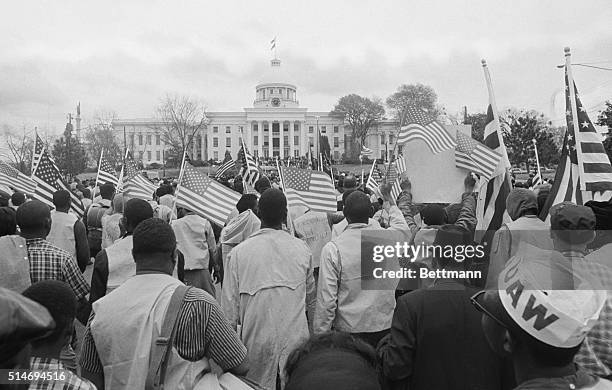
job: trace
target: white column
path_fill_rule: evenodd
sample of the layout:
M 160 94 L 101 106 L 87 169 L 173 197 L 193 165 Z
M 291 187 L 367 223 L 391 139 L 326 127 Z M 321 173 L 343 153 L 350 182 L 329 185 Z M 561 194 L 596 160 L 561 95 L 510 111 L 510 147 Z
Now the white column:
M 252 135 L 250 123 L 246 126 L 245 125 L 246 130 L 243 135 L 243 137 L 247 138 L 244 141 L 247 146 L 247 147 L 251 153 L 253 153 L 252 142 Z
M 202 130 L 201 133 L 201 158 L 204 161 L 208 160 L 207 159 L 206 149 L 207 141 L 207 130 Z
M 306 121 L 300 121 L 300 128 L 301 142 L 300 146 L 301 152 L 301 156 L 305 156 L 308 150 L 308 130 L 306 125 Z
M 263 123 L 262 121 L 258 121 L 258 154 L 261 159 L 263 156 L 263 142 L 264 138 L 263 131 Z
M 269 134 L 269 157 L 272 158 L 273 158 L 273 123 L 272 121 L 268 121 L 269 128 L 268 126 Z
M 280 121 L 279 126 L 279 132 L 280 136 L 279 141 L 279 154 L 281 159 L 284 158 L 284 121 Z
M 294 121 L 289 121 L 289 157 L 293 158 L 294 156 Z

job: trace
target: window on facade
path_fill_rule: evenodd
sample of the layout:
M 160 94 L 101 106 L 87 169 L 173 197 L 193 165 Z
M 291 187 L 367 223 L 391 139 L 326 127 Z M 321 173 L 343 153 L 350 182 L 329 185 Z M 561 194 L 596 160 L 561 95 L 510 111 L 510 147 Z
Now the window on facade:
M 263 130 L 265 131 L 269 131 L 269 125 L 270 124 L 266 123 L 264 124 L 263 125 Z
M 394 143 L 394 135 L 390 134 L 389 137 L 389 143 L 392 144 Z
M 339 131 L 339 126 L 334 126 L 333 128 L 333 132 L 336 133 L 340 132 Z
M 227 133 L 231 133 L 231 129 L 230 126 L 226 126 L 225 128 L 225 132 Z
M 147 145 L 151 145 L 152 143 L 152 141 L 151 143 L 152 139 L 151 135 L 147 135 L 146 138 L 146 143 Z
M 139 145 L 143 145 L 143 135 L 141 134 L 140 133 L 138 137 L 139 143 Z
M 299 150 L 294 150 L 294 157 L 298 158 L 299 156 L 300 158 L 300 154 Z
M 309 144 L 311 147 L 314 146 L 314 139 L 311 137 L 309 137 Z
M 326 126 L 321 126 L 321 133 L 326 133 Z
M 147 151 L 147 161 L 151 161 L 152 153 L 151 151 Z
M 269 89 L 269 93 L 272 94 L 274 93 L 274 90 L 273 89 Z
M 294 144 L 295 146 L 299 145 L 299 138 L 301 137 L 297 136 L 294 136 Z
M 313 126 L 309 126 L 309 133 L 313 133 L 314 131 L 314 127 Z
M 213 156 L 214 160 L 218 160 L 219 155 L 218 151 L 214 151 L 213 154 Z
M 231 138 L 226 138 L 226 147 L 231 147 Z
M 218 126 L 213 126 L 213 133 L 218 133 Z
M 139 160 L 143 161 L 141 160 L 143 160 L 144 153 L 145 152 L 141 151 L 139 153 Z
M 219 138 L 215 137 L 213 139 L 213 147 L 218 147 L 218 139 Z
M 382 145 L 386 144 L 385 143 L 385 134 L 381 134 L 380 137 L 381 146 Z
M 156 151 L 156 160 L 159 161 L 161 160 L 161 155 L 160 151 Z
M 160 145 L 160 144 L 161 139 L 160 141 L 160 135 L 156 135 L 156 145 Z
M 258 136 L 254 136 L 253 139 L 253 144 L 254 146 L 258 146 Z
M 295 132 L 299 132 L 299 125 L 300 124 L 296 123 L 294 125 L 294 130 Z
M 253 128 L 252 126 L 254 132 L 257 132 L 258 130 L 258 124 L 253 124 Z
M 339 148 L 339 139 L 338 137 L 334 137 L 333 142 L 334 145 L 333 146 L 337 148 L 338 146 Z
M 264 136 L 264 141 L 263 145 L 266 146 L 270 145 L 269 144 L 269 138 L 268 136 Z
M 265 89 L 263 89 L 261 90 L 262 94 L 262 99 L 265 99 L 266 97 Z
M 285 146 L 288 146 L 289 142 L 289 136 L 285 136 L 287 135 L 283 136 L 283 142 Z
M 289 128 L 290 124 L 285 125 L 283 122 L 283 131 L 289 131 Z

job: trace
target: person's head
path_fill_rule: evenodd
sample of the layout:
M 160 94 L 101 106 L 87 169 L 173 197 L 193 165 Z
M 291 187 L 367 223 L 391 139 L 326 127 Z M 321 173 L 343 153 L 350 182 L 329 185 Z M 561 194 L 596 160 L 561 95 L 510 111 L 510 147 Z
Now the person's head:
M 525 188 L 513 188 L 510 192 L 506 199 L 506 208 L 510 217 L 513 221 L 521 217 L 528 215 L 538 215 L 538 205 L 536 195 L 533 191 Z
M 436 226 L 445 224 L 447 220 L 446 210 L 441 205 L 433 204 L 429 204 L 422 209 L 420 213 L 421 218 L 426 225 L 431 226 Z
M 69 191 L 65 190 L 58 190 L 53 193 L 53 203 L 56 209 L 56 210 L 66 212 L 70 209 L 71 201 L 71 196 Z
M 354 175 L 350 174 L 350 175 L 345 176 L 342 183 L 342 187 L 343 191 L 345 191 L 356 190 L 359 186 L 356 178 Z
M 261 194 L 266 190 L 271 188 L 271 184 L 269 179 L 268 178 L 268 177 L 262 175 L 255 183 L 254 187 L 256 191 L 260 194 Z
M 70 342 L 73 331 L 73 326 L 77 308 L 77 300 L 75 295 L 69 285 L 64 282 L 53 280 L 45 280 L 33 284 L 23 292 L 24 296 L 40 304 L 48 310 L 52 317 L 55 323 L 55 329 L 47 336 L 32 343 L 34 357 L 38 350 L 44 349 L 51 353 L 56 353 L 58 358 L 62 348 Z
M 236 204 L 236 208 L 240 214 L 241 213 L 249 209 L 255 212 L 257 212 L 258 200 L 257 196 L 254 194 L 244 194 Z
M 112 183 L 108 182 L 107 182 L 100 186 L 100 196 L 104 199 L 111 200 L 113 197 L 115 193 L 115 187 Z
M 542 185 L 538 186 L 536 194 L 537 200 L 537 204 L 538 210 L 542 210 L 544 207 L 550 193 L 550 189 L 551 189 L 550 185 L 546 184 L 547 185 Z
M 277 189 L 268 189 L 260 197 L 258 206 L 260 219 L 262 223 L 262 227 L 280 229 L 282 225 L 285 221 L 287 216 L 287 201 L 283 192 Z
M 472 238 L 470 233 L 465 229 L 459 226 L 452 224 L 448 224 L 438 227 L 433 244 L 435 248 L 433 251 L 433 262 L 434 266 L 440 269 L 461 269 L 465 268 L 465 264 L 469 261 L 464 249 L 458 248 L 464 248 L 468 245 L 472 244 Z M 452 251 L 447 249 L 453 247 Z
M 86 187 L 81 190 L 81 191 L 83 195 L 83 198 L 90 199 L 91 199 L 91 192 L 89 188 L 87 187 Z
M 54 329 L 55 325 L 54 321 L 47 309 L 38 303 L 15 292 L 0 287 L 0 367 L 4 369 L 13 368 L 29 369 L 30 365 L 31 342 L 46 335 Z
M 7 235 L 12 235 L 16 233 L 16 212 L 13 208 L 9 207 L 0 207 L 0 237 Z
M 16 207 L 18 207 L 26 201 L 26 197 L 25 193 L 17 191 L 18 192 L 14 192 L 11 197 L 11 204 Z
M 580 206 L 570 202 L 563 202 L 552 207 L 549 212 L 551 226 L 550 231 L 554 247 L 559 251 L 570 250 L 585 251 L 587 246 L 595 237 L 596 218 L 592 210 L 586 206 Z
M 584 204 L 593 211 L 596 219 L 596 237 L 589 247 L 595 249 L 612 242 L 612 203 L 608 201 L 589 201 Z
M 176 247 L 176 238 L 172 227 L 166 222 L 158 218 L 149 218 L 138 224 L 133 233 L 133 246 L 132 253 L 136 266 L 137 272 L 144 270 L 161 272 L 168 274 L 172 274 L 176 263 L 177 254 Z
M 151 206 L 148 202 L 141 199 L 134 198 L 127 201 L 124 206 L 123 211 L 123 223 L 128 233 L 132 233 L 141 222 L 145 220 L 153 217 L 153 210 Z
M 51 219 L 49 206 L 38 200 L 32 200 L 21 205 L 16 212 L 16 220 L 21 232 L 21 235 L 26 238 L 46 238 L 51 228 Z
M 0 190 L 0 207 L 5 207 L 9 206 L 9 202 L 11 198 L 11 194 L 10 196 L 7 192 Z
M 285 369 L 287 378 L 286 390 L 300 390 L 311 389 L 330 390 L 377 389 L 381 388 L 378 379 L 376 368 L 376 355 L 373 348 L 358 338 L 343 332 L 329 332 L 314 336 L 295 349 L 288 357 Z
M 241 194 L 244 192 L 244 185 L 242 179 L 240 178 L 239 180 L 237 179 L 234 180 L 233 185 L 233 190 Z
M 354 191 L 346 197 L 344 202 L 343 213 L 348 223 L 368 223 L 372 207 L 369 197 L 363 191 Z
M 524 380 L 525 371 L 537 369 L 539 375 L 554 376 L 559 375 L 558 369 L 564 367 L 573 367 L 573 360 L 587 334 L 597 320 L 606 300 L 606 293 L 592 276 L 575 269 L 567 263 L 516 256 L 511 259 L 499 276 L 496 290 L 481 291 L 472 297 L 472 302 L 482 313 L 482 326 L 487 340 L 493 351 L 503 356 L 510 355 L 515 363 L 518 383 Z M 523 378 L 518 377 L 523 372 Z

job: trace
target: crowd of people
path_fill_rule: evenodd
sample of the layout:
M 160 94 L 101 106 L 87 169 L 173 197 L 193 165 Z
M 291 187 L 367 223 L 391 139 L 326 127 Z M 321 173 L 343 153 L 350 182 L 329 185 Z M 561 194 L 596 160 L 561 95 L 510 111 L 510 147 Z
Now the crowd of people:
M 96 187 L 93 181 L 73 182 L 70 189 L 84 201 L 85 214 L 81 219 L 70 212 L 71 192 L 62 189 L 53 194 L 53 207 L 18 192 L 0 194 L 0 368 L 62 372 L 62 377 L 39 378 L 24 387 L 44 389 L 335 389 L 612 389 L 612 297 L 606 293 L 612 289 L 612 203 L 592 201 L 583 206 L 565 202 L 553 207 L 546 222 L 537 218 L 551 186 L 545 183 L 532 189 L 513 188 L 505 201 L 508 219 L 486 244 L 487 257 L 459 261 L 444 252 L 429 252 L 398 260 L 402 267 L 436 270 L 481 270 L 481 279 L 422 278 L 394 280 L 388 289 L 363 289 L 362 238 L 366 232 L 391 234 L 410 244 L 447 247 L 476 245 L 478 231 L 476 175 L 465 176 L 464 190 L 453 204 L 415 204 L 409 177 L 400 174 L 400 195 L 391 196 L 391 185 L 383 184 L 373 193 L 349 173 L 337 183 L 338 212 L 321 212 L 289 205 L 277 176 L 262 176 L 254 186 L 256 193 L 244 193 L 222 227 L 175 202 L 176 182 L 162 179 L 151 199 L 133 198 L 106 182 Z M 221 181 L 243 194 L 240 177 Z

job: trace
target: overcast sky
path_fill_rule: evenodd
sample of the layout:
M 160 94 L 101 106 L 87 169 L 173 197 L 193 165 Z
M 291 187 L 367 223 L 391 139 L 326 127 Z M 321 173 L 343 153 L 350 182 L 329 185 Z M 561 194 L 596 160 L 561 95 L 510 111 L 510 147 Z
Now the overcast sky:
M 349 93 L 385 98 L 401 84 L 421 82 L 432 86 L 449 112 L 457 112 L 466 104 L 470 112 L 483 111 L 488 103 L 480 59 L 488 59 L 499 107 L 530 108 L 540 110 L 555 119 L 563 109 L 563 99 L 556 99 L 557 107 L 552 111 L 551 99 L 562 90 L 562 71 L 555 66 L 564 62 L 563 46 L 572 46 L 573 62 L 597 62 L 599 66 L 612 67 L 612 7 L 609 0 L 593 1 L 518 1 L 476 0 L 454 1 L 353 1 L 264 1 L 126 1 L 100 2 L 64 0 L 60 1 L 16 1 L 4 4 L 0 22 L 0 125 L 46 129 L 51 133 L 62 130 L 68 114 L 80 100 L 84 119 L 89 122 L 97 111 L 115 111 L 120 118 L 151 117 L 160 98 L 167 92 L 191 95 L 205 101 L 210 111 L 238 111 L 253 104 L 255 85 L 271 60 L 270 40 L 277 35 L 279 58 L 296 83 L 301 106 L 314 110 L 331 110 L 339 97 Z M 588 109 L 595 110 L 612 97 L 612 72 L 576 67 L 573 74 Z

